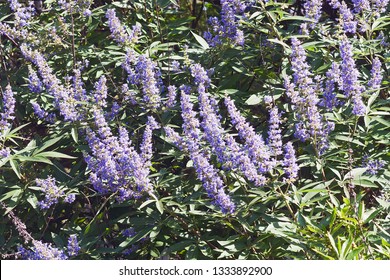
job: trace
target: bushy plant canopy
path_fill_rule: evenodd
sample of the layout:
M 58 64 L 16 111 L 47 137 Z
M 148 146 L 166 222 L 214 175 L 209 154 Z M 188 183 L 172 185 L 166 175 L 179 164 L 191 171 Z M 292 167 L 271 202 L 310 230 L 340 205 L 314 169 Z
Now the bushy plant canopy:
M 388 0 L 352 0 L 299 1 L 227 0 L 215 1 L 163 0 L 143 1 L 83 0 L 7 1 L 0 3 L 0 200 L 2 219 L 0 225 L 1 258 L 20 259 L 390 259 L 390 172 L 389 167 L 390 111 L 389 88 L 390 59 L 389 36 L 390 18 Z

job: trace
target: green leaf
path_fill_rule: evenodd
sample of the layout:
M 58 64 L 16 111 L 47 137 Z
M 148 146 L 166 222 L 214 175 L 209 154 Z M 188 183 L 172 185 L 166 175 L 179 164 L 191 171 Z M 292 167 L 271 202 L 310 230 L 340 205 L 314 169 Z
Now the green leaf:
M 20 187 L 18 186 L 13 186 L 10 188 L 14 189 L 6 193 L 1 195 L 0 201 L 3 201 L 8 199 L 12 197 L 16 197 L 20 195 L 22 191 Z
M 76 144 L 78 143 L 78 133 L 77 128 L 73 127 L 71 130 L 71 135 L 73 139 Z
M 300 21 L 315 22 L 314 20 L 307 17 L 301 16 L 289 16 L 287 17 L 283 17 L 283 18 L 279 20 L 282 21 Z
M 37 149 L 34 151 L 33 155 L 37 154 L 44 150 L 53 145 L 59 141 L 63 138 L 63 136 L 59 136 L 59 137 L 54 138 L 47 141 Z
M 363 173 L 368 169 L 366 168 L 354 168 L 345 175 L 343 181 L 352 180 L 353 180 L 359 177 L 359 176 L 363 175 Z
M 195 244 L 196 243 L 192 240 L 186 240 L 175 243 L 166 250 L 170 253 L 174 252 L 181 251 L 187 248 L 193 244 Z
M 76 157 L 71 156 L 58 152 L 52 151 L 48 151 L 50 152 L 43 152 L 39 154 L 37 154 L 34 156 L 45 157 L 62 158 L 72 159 L 76 159 Z
M 118 249 L 121 250 L 122 250 L 131 245 L 137 242 L 149 234 L 153 227 L 149 226 L 141 230 L 134 236 L 126 240 L 119 244 Z
M 359 220 L 362 220 L 363 214 L 365 210 L 365 206 L 364 201 L 360 201 L 358 208 L 358 216 Z
M 334 239 L 330 232 L 328 232 L 327 235 L 331 245 L 337 256 L 339 257 L 339 252 Z
M 261 101 L 261 100 L 259 96 L 257 95 L 252 95 L 244 102 L 248 105 L 256 105 L 262 102 Z
M 266 39 L 269 41 L 280 45 L 284 47 L 284 49 L 290 51 L 291 49 L 291 47 L 284 42 L 278 39 Z
M 19 160 L 21 162 L 28 161 L 35 162 L 39 162 L 46 163 L 51 165 L 53 164 L 50 160 L 45 157 L 37 156 L 21 156 L 17 155 L 16 157 L 15 155 L 15 159 Z
M 195 33 L 191 31 L 192 34 L 195 38 L 197 42 L 201 45 L 204 50 L 205 48 L 205 50 L 209 48 L 209 46 L 205 39 Z
M 164 212 L 164 208 L 163 204 L 161 200 L 156 200 L 156 207 L 161 214 L 165 213 Z
M 9 161 L 12 168 L 14 172 L 17 176 L 20 180 L 21 179 L 21 175 L 19 165 L 18 166 L 15 162 L 15 160 L 11 159 Z
M 364 147 L 365 145 L 361 142 L 356 139 L 354 139 L 350 137 L 342 135 L 338 135 L 334 137 L 336 138 L 335 139 L 343 141 L 350 143 L 353 143 Z
M 363 222 L 364 220 L 364 224 L 366 224 L 368 223 L 381 213 L 382 209 L 380 208 L 376 208 L 378 209 L 371 209 L 363 214 L 362 217 Z

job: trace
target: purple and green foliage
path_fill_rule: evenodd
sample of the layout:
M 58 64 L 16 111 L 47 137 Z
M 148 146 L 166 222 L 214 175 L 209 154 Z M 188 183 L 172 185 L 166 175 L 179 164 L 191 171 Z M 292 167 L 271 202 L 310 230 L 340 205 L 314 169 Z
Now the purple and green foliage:
M 390 121 L 390 51 L 389 47 L 390 15 L 389 1 L 369 0 L 284 1 L 244 0 L 200 1 L 181 0 L 161 1 L 123 1 L 85 0 L 33 1 L 9 0 L 0 3 L 0 202 L 2 215 L 0 244 L 2 257 L 14 259 L 357 259 L 390 259 Z

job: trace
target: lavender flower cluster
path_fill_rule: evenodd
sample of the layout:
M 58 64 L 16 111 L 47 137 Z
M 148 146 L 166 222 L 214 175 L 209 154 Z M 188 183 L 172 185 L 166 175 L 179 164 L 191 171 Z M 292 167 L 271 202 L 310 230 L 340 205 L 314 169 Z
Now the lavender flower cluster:
M 286 95 L 290 98 L 298 120 L 295 126 L 295 136 L 302 141 L 311 140 L 315 146 L 318 153 L 321 154 L 327 149 L 329 144 L 328 135 L 334 128 L 334 123 L 326 121 L 317 106 L 321 104 L 318 95 L 323 92 L 323 90 L 318 82 L 316 83 L 313 79 L 310 71 L 310 67 L 306 61 L 306 53 L 299 40 L 295 38 L 292 38 L 292 43 L 291 66 L 293 73 L 293 79 L 292 83 L 288 77 L 285 78 Z
M 27 230 L 26 225 L 16 216 L 12 210 L 7 212 L 8 217 L 9 217 L 20 235 L 26 244 L 31 242 L 33 246 L 29 249 L 27 249 L 22 246 L 18 246 L 18 254 L 20 258 L 27 260 L 64 260 L 68 259 L 68 256 L 74 256 L 78 255 L 80 248 L 77 238 L 77 235 L 71 235 L 68 239 L 68 255 L 62 250 L 55 247 L 51 244 L 36 240 L 32 236 Z M 5 210 L 7 209 L 6 205 L 2 202 L 0 202 L 1 207 Z
M 38 69 L 38 73 L 42 80 L 42 84 L 44 85 L 46 89 L 54 98 L 55 103 L 57 108 L 59 108 L 60 113 L 66 121 L 75 121 L 83 119 L 81 101 L 86 101 L 85 91 L 80 90 L 80 79 L 75 78 L 73 88 L 68 88 L 64 86 L 61 82 L 55 75 L 43 55 L 36 51 L 29 49 L 26 45 L 22 45 L 21 48 L 22 53 L 26 59 L 32 62 Z M 76 78 L 78 73 L 76 71 Z
M 105 118 L 102 109 L 96 106 L 94 109 L 94 117 L 97 133 L 91 129 L 87 129 L 87 139 L 91 151 L 91 155 L 85 155 L 85 159 L 91 172 L 90 179 L 96 191 L 102 194 L 116 193 L 116 197 L 118 201 L 124 201 L 133 198 L 137 199 L 146 193 L 150 193 L 152 189 L 151 183 L 148 177 L 151 165 L 152 149 L 152 131 L 160 127 L 152 116 L 148 118 L 139 153 L 133 148 L 127 132 L 124 127 L 119 127 L 119 136 L 114 136 Z
M 31 104 L 33 108 L 35 115 L 39 117 L 38 118 L 45 121 L 49 123 L 54 123 L 55 121 L 55 114 L 53 113 L 49 113 L 43 109 L 41 107 L 37 102 L 31 102 Z
M 28 260 L 66 260 L 70 257 L 74 257 L 78 255 L 81 248 L 80 247 L 78 242 L 77 235 L 73 234 L 68 239 L 67 254 L 62 250 L 55 247 L 49 243 L 45 243 L 32 239 L 32 245 L 33 245 L 31 249 L 27 249 L 21 246 L 20 245 L 18 249 L 18 253 L 21 259 Z
M 372 90 L 376 90 L 380 89 L 383 78 L 381 63 L 378 57 L 375 57 L 372 62 L 372 68 L 370 72 L 371 76 L 370 80 L 368 82 L 367 86 Z
M 81 248 L 79 245 L 78 238 L 77 240 L 77 235 L 73 234 L 68 239 L 68 243 L 67 247 L 68 251 L 68 255 L 72 257 L 78 255 Z
M 127 81 L 132 85 L 139 87 L 142 91 L 144 104 L 149 108 L 154 109 L 161 107 L 161 98 L 160 94 L 163 89 L 163 84 L 161 78 L 160 79 L 161 74 L 158 68 L 156 63 L 149 58 L 144 55 L 137 56 L 133 50 L 129 50 L 126 55 L 125 61 L 123 64 L 123 68 L 127 71 L 128 75 Z
M 341 78 L 340 64 L 333 62 L 331 66 L 327 72 L 326 73 L 326 80 L 323 95 L 319 103 L 320 106 L 324 107 L 329 111 L 341 105 L 341 101 L 337 99 L 337 93 L 336 89 L 338 88 L 342 88 L 343 83 L 342 85 L 343 80 Z
M 2 131 L 11 127 L 11 121 L 15 118 L 14 113 L 15 115 L 15 105 L 16 101 L 14 95 L 14 94 L 10 85 L 8 85 L 3 93 L 3 106 L 2 113 L 0 113 L 0 136 L 2 136 Z
M 38 206 L 42 209 L 48 209 L 53 205 L 58 203 L 58 199 L 64 197 L 64 202 L 71 203 L 73 203 L 75 199 L 75 194 L 71 194 L 65 195 L 64 191 L 60 188 L 57 186 L 56 181 L 53 177 L 49 176 L 48 178 L 44 179 L 36 179 L 36 185 L 41 188 L 42 192 L 46 195 L 45 196 L 44 200 L 40 201 L 38 201 Z
M 270 110 L 269 127 L 267 143 L 270 150 L 270 153 L 275 157 L 282 154 L 282 144 L 283 146 L 282 139 L 280 125 L 281 122 L 280 117 L 281 119 L 281 115 L 279 112 L 277 107 L 271 107 Z
M 225 186 L 216 169 L 210 164 L 208 155 L 201 148 L 199 143 L 201 139 L 201 135 L 199 127 L 200 124 L 193 109 L 193 105 L 190 100 L 190 96 L 182 88 L 181 93 L 181 103 L 183 122 L 183 130 L 186 138 L 185 141 L 192 161 L 197 172 L 198 177 L 202 182 L 205 189 L 208 195 L 221 209 L 223 213 L 234 213 L 235 206 L 231 199 L 225 192 Z
M 322 9 L 323 1 L 319 0 L 307 0 L 303 5 L 305 17 L 313 21 L 313 22 L 309 24 L 310 29 L 314 29 L 320 18 L 322 13 Z M 302 23 L 301 27 L 303 31 L 302 33 L 308 33 L 307 27 L 307 23 Z
M 30 21 L 35 12 L 32 1 L 28 1 L 28 6 L 23 5 L 17 0 L 8 0 L 11 9 L 14 13 L 15 18 L 14 22 L 16 29 L 20 29 L 29 25 Z
M 21 258 L 27 260 L 64 260 L 68 259 L 68 257 L 63 250 L 57 249 L 59 248 L 54 247 L 50 244 L 39 241 L 33 240 L 32 242 L 33 246 L 31 249 L 27 249 L 23 247 L 19 247 L 18 252 Z
M 333 9 L 338 9 L 339 11 L 339 22 L 342 27 L 344 32 L 347 33 L 355 34 L 357 30 L 357 27 L 358 23 L 355 19 L 354 15 L 351 10 L 345 2 L 346 1 L 341 1 L 341 3 L 337 0 L 328 0 L 328 1 L 330 5 Z
M 132 45 L 136 43 L 137 43 L 141 30 L 141 29 L 140 25 L 134 25 L 130 33 L 127 33 L 127 32 L 124 26 L 123 26 L 118 18 L 114 9 L 109 9 L 106 13 L 106 17 L 108 20 L 108 25 L 110 29 L 112 38 L 118 43 L 120 44 L 127 45 Z
M 368 168 L 367 169 L 365 173 L 365 174 L 374 175 L 375 175 L 386 166 L 386 161 L 378 159 L 370 159 L 367 155 L 363 157 L 362 163 L 362 167 Z
M 192 75 L 195 79 L 195 83 L 198 87 L 200 114 L 202 118 L 201 126 L 203 129 L 206 140 L 210 143 L 213 153 L 215 153 L 219 162 L 223 164 L 224 168 L 228 170 L 238 169 L 244 175 L 257 186 L 265 185 L 265 177 L 257 172 L 256 167 L 245 152 L 245 150 L 235 141 L 233 137 L 225 132 L 220 122 L 221 116 L 219 116 L 216 106 L 212 106 L 217 103 L 206 91 L 206 89 L 210 83 L 210 80 L 205 70 L 198 64 L 190 66 Z
M 235 127 L 241 140 L 245 142 L 245 149 L 248 153 L 248 155 L 253 163 L 255 163 L 259 172 L 264 173 L 271 171 L 273 167 L 270 163 L 270 158 L 271 156 L 269 148 L 265 143 L 262 136 L 255 133 L 254 129 L 245 119 L 240 113 L 230 98 L 226 96 L 225 100 L 225 104 L 227 108 L 232 123 Z
M 196 85 L 201 122 L 199 121 L 193 108 L 194 106 L 190 99 L 192 88 L 188 86 L 180 86 L 182 117 L 184 122 L 182 126 L 184 135 L 182 137 L 170 127 L 166 127 L 165 131 L 168 138 L 183 151 L 187 152 L 192 160 L 198 176 L 210 198 L 219 206 L 224 213 L 232 213 L 235 207 L 231 200 L 223 191 L 225 187 L 219 176 L 216 168 L 212 166 L 210 152 L 216 155 L 217 160 L 225 170 L 231 170 L 240 173 L 257 186 L 263 186 L 267 181 L 265 174 L 271 171 L 278 163 L 278 157 L 283 154 L 281 131 L 279 126 L 281 122 L 277 107 L 270 107 L 270 124 L 269 137 L 266 144 L 261 136 L 255 133 L 254 129 L 245 120 L 241 115 L 230 98 L 226 96 L 225 103 L 232 123 L 237 130 L 240 138 L 244 145 L 237 142 L 232 135 L 228 134 L 223 128 L 221 122 L 222 117 L 218 113 L 217 102 L 207 91 L 211 83 L 208 72 L 199 64 L 194 64 L 188 67 Z M 298 167 L 293 146 L 290 142 L 286 147 L 284 161 L 280 162 L 285 171 L 286 181 L 293 182 L 297 177 Z M 210 149 L 204 144 L 204 140 L 208 142 Z
M 244 1 L 238 0 L 220 0 L 221 6 L 220 19 L 213 17 L 209 18 L 208 22 L 210 26 L 211 30 L 204 33 L 205 38 L 211 46 L 216 46 L 222 44 L 222 39 L 225 38 L 234 45 L 244 45 L 244 35 L 243 31 L 239 27 L 239 17 L 243 15 L 248 6 Z
M 355 115 L 361 116 L 365 114 L 366 108 L 363 102 L 362 98 L 362 94 L 365 89 L 360 83 L 358 79 L 359 72 L 356 67 L 355 60 L 353 59 L 353 55 L 352 46 L 346 37 L 341 41 L 340 48 L 340 54 L 342 59 L 341 70 L 342 86 L 341 88 L 347 98 L 351 98 L 353 108 L 352 111 Z
M 93 0 L 58 0 L 58 4 L 61 8 L 61 9 L 65 10 L 71 14 L 75 13 L 79 13 L 86 17 L 90 16 L 92 12 L 91 12 L 90 8 L 93 3 Z

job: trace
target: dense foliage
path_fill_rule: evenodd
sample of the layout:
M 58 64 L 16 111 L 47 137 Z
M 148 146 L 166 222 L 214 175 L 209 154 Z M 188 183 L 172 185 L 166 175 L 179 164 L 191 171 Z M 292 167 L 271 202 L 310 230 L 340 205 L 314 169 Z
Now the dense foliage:
M 143 1 L 79 0 L 56 0 L 33 1 L 10 0 L 0 3 L 0 83 L 1 89 L 0 152 L 1 258 L 44 259 L 390 259 L 390 183 L 389 156 L 390 123 L 389 76 L 390 70 L 389 31 L 390 21 L 388 0 L 263 1 L 225 0 L 218 1 L 160 0 Z

